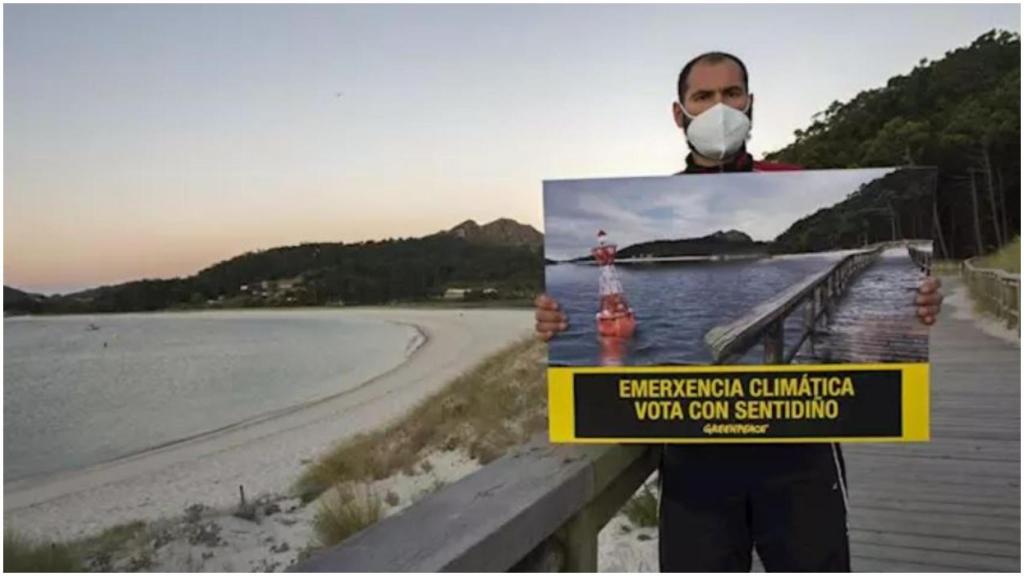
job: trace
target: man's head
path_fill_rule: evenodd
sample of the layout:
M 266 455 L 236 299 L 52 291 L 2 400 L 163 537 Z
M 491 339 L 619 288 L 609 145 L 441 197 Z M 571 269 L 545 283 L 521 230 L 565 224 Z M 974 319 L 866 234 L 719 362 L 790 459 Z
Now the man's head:
M 678 127 L 686 131 L 697 117 L 720 103 L 732 109 L 742 112 L 748 119 L 752 118 L 753 97 L 749 92 L 749 79 L 746 67 L 736 56 L 721 52 L 710 52 L 697 56 L 685 65 L 679 75 L 677 85 L 678 101 L 673 103 L 673 116 Z M 695 145 L 693 136 L 688 131 L 687 135 L 691 148 Z M 698 149 L 698 155 L 703 156 Z

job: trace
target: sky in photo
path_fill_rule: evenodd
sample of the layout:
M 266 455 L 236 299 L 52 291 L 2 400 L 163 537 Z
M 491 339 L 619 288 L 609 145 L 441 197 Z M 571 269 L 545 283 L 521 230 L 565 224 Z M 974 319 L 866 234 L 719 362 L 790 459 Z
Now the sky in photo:
M 557 260 L 586 256 L 597 242 L 596 233 L 602 229 L 609 235 L 608 240 L 622 248 L 639 242 L 701 237 L 719 231 L 738 230 L 747 234 L 755 241 L 770 241 L 799 219 L 842 201 L 861 186 L 890 173 L 890 169 L 861 169 L 763 173 L 555 181 L 545 183 L 544 204 L 546 237 L 545 257 Z

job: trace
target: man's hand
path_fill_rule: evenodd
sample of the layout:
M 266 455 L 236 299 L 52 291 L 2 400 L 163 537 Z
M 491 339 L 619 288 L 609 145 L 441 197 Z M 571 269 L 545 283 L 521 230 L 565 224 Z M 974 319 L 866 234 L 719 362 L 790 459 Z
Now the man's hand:
M 939 290 L 941 286 L 941 281 L 935 277 L 927 277 L 919 286 L 917 295 L 914 302 L 917 308 L 917 316 L 922 323 L 930 326 L 934 323 L 941 309 L 941 304 L 944 297 Z
M 564 331 L 568 328 L 566 315 L 560 310 L 556 301 L 544 294 L 540 294 L 535 300 L 536 333 L 539 338 L 545 341 L 550 340 L 556 333 Z

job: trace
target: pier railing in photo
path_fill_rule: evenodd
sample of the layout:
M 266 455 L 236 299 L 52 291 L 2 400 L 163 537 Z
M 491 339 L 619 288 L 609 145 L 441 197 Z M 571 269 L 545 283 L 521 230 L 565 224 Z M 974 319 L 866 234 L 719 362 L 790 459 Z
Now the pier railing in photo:
M 1003 270 L 979 267 L 975 262 L 978 258 L 971 258 L 961 263 L 961 276 L 971 293 L 982 302 L 983 306 L 1006 323 L 1007 328 L 1011 329 L 1015 327 L 1020 331 L 1020 275 L 1007 272 Z
M 926 273 L 930 273 L 932 266 L 932 251 L 923 249 L 917 246 L 908 244 L 907 249 L 909 255 L 914 264 L 920 269 Z
M 396 516 L 389 517 L 343 542 L 291 568 L 297 572 L 435 572 L 558 571 L 591 572 L 597 571 L 598 533 L 655 470 L 660 456 L 660 446 L 585 446 L 548 444 L 544 435 L 436 493 Z
M 784 291 L 777 296 L 760 304 L 733 322 L 712 328 L 705 336 L 705 342 L 709 346 L 715 364 L 724 364 L 741 355 L 759 342 L 764 343 L 764 364 L 789 363 L 813 332 L 823 316 L 828 320 L 846 289 L 862 270 L 874 262 L 884 249 L 883 244 L 848 255 L 823 271 L 813 274 Z M 784 327 L 787 317 L 802 308 L 804 315 L 801 333 L 790 350 L 785 350 L 785 338 Z

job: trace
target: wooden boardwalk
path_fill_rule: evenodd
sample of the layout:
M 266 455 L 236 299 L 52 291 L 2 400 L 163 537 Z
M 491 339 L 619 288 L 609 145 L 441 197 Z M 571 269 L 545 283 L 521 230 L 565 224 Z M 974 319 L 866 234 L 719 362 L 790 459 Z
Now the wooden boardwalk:
M 848 444 L 843 447 L 848 471 L 852 565 L 854 571 L 907 572 L 991 571 L 1020 572 L 1021 533 L 1020 528 L 1020 348 L 981 332 L 971 322 L 954 319 L 947 306 L 931 333 L 932 373 L 932 441 L 924 444 Z M 955 280 L 943 278 L 945 293 L 949 294 Z
M 1020 572 L 1020 348 L 983 333 L 970 321 L 954 319 L 949 303 L 931 332 L 931 442 L 902 444 L 844 444 L 849 492 L 849 529 L 853 570 L 863 572 Z M 598 530 L 640 486 L 657 465 L 659 446 L 587 446 L 549 445 L 543 437 L 535 445 L 524 446 L 292 569 L 298 571 L 500 571 L 515 567 L 539 566 L 547 572 L 561 567 L 593 572 L 597 565 Z M 953 293 L 955 279 L 943 278 L 945 294 Z
M 905 248 L 888 249 L 883 255 L 857 277 L 841 300 L 830 322 L 820 327 L 802 348 L 796 359 L 798 363 L 839 361 L 844 362 L 902 362 L 927 361 L 928 345 L 928 329 L 918 321 L 913 303 L 917 288 L 923 277 Z

